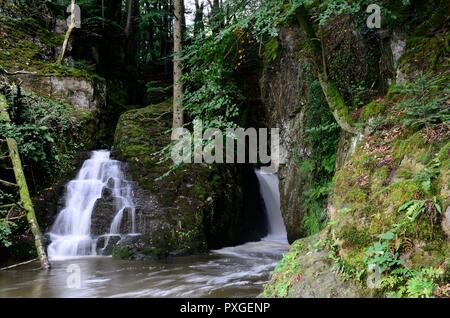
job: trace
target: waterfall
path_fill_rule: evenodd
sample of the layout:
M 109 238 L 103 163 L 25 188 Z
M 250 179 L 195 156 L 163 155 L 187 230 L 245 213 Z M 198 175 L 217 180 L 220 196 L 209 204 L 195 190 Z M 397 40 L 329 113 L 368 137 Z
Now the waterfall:
M 267 173 L 257 169 L 255 172 L 258 178 L 261 195 L 263 199 L 267 215 L 268 225 L 268 234 L 263 240 L 270 240 L 287 242 L 287 235 L 281 212 L 280 205 L 279 180 L 277 173 Z
M 66 184 L 65 206 L 59 213 L 53 225 L 49 234 L 51 242 L 48 248 L 49 259 L 87 255 L 97 255 L 97 237 L 91 236 L 91 220 L 96 201 L 101 198 L 104 188 L 109 187 L 114 202 L 113 206 L 115 215 L 110 227 L 109 233 L 105 233 L 106 239 L 103 249 L 107 246 L 110 237 L 119 235 L 122 219 L 125 211 L 127 211 L 131 220 L 131 231 L 135 233 L 135 208 L 133 202 L 131 184 L 125 180 L 121 167 L 121 162 L 110 159 L 110 151 L 101 150 L 92 152 L 91 158 L 84 162 L 81 169 L 75 179 Z

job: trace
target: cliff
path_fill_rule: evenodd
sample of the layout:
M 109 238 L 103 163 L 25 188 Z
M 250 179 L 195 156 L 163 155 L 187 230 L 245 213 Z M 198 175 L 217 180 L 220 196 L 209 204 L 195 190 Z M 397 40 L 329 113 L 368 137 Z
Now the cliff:
M 449 212 L 449 110 L 448 97 L 449 69 L 448 24 L 443 20 L 426 18 L 442 11 L 448 4 L 439 1 L 433 5 L 422 5 L 420 12 L 402 12 L 403 24 L 390 24 L 379 30 L 369 30 L 346 14 L 327 21 L 321 32 L 329 75 L 335 82 L 351 110 L 352 119 L 356 122 L 360 132 L 354 135 L 341 131 L 335 125 L 316 79 L 311 73 L 311 57 L 301 28 L 294 24 L 282 28 L 266 49 L 274 61 L 266 64 L 261 82 L 267 124 L 280 127 L 285 138 L 284 150 L 289 160 L 280 172 L 280 187 L 282 210 L 290 241 L 294 241 L 290 251 L 277 266 L 263 294 L 270 297 L 347 297 L 370 296 L 423 297 L 448 295 L 450 247 L 448 226 Z

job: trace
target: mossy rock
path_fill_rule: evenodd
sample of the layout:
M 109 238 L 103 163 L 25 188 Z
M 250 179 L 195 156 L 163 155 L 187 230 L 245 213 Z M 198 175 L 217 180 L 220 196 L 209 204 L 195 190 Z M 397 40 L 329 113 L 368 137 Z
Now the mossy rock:
M 360 119 L 364 121 L 366 121 L 373 117 L 375 117 L 379 115 L 386 109 L 387 105 L 381 101 L 372 101 L 364 107 L 361 113 Z
M 130 247 L 127 246 L 115 245 L 112 250 L 112 258 L 116 260 L 125 260 L 130 259 L 133 253 Z
M 164 102 L 139 109 L 130 110 L 121 115 L 116 129 L 114 147 L 115 152 L 120 159 L 127 162 L 132 179 L 141 187 L 156 197 L 158 204 L 164 212 L 160 217 L 167 225 L 170 235 L 166 235 L 166 244 L 163 248 L 172 254 L 187 254 L 203 252 L 208 248 L 217 248 L 228 245 L 238 244 L 245 241 L 245 236 L 249 239 L 256 239 L 261 237 L 258 227 L 253 229 L 255 221 L 248 212 L 244 197 L 243 187 L 249 167 L 226 165 L 213 165 L 197 164 L 185 165 L 169 173 L 172 164 L 170 160 L 161 162 L 159 153 L 170 144 L 170 136 L 172 121 L 172 99 Z M 144 242 L 144 246 L 161 247 L 154 244 L 148 244 Z
M 295 241 L 291 246 L 289 251 L 277 265 L 273 272 L 271 279 L 265 287 L 261 297 L 285 297 L 304 298 L 317 297 L 321 298 L 340 297 L 360 297 L 364 294 L 362 288 L 351 282 L 347 281 L 332 269 L 332 261 L 328 256 L 328 252 L 324 247 L 327 237 L 329 229 L 325 229 L 319 234 L 303 239 Z

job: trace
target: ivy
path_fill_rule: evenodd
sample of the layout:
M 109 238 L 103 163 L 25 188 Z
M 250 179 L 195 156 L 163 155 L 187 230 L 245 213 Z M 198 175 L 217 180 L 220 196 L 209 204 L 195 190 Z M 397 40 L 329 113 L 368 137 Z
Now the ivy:
M 0 124 L 0 135 L 6 137 L 14 138 L 18 145 L 19 150 L 25 164 L 33 164 L 46 180 L 61 174 L 68 170 L 71 166 L 71 161 L 76 150 L 82 146 L 81 139 L 81 124 L 79 119 L 73 116 L 74 110 L 69 106 L 61 102 L 48 99 L 35 95 L 26 92 L 19 96 L 15 96 L 13 91 L 10 91 L 8 95 L 12 106 L 11 113 L 12 124 Z

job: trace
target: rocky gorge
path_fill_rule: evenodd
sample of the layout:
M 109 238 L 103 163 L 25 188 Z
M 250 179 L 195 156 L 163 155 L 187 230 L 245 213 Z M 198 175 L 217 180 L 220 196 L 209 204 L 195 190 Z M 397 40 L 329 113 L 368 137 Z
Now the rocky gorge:
M 238 52 L 233 78 L 237 84 L 224 94 L 216 87 L 201 88 L 205 95 L 211 91 L 222 100 L 241 88 L 243 101 L 236 111 L 239 125 L 280 129 L 281 154 L 285 161 L 278 170 L 280 207 L 290 247 L 261 286 L 258 270 L 248 271 L 259 287 L 251 292 L 264 297 L 449 297 L 450 228 L 448 91 L 449 65 L 448 5 L 446 1 L 433 1 L 404 8 L 387 1 L 390 12 L 397 20 L 385 20 L 381 29 L 367 29 L 360 15 L 344 13 L 333 16 L 317 28 L 324 54 L 320 58 L 328 80 L 332 81 L 349 110 L 346 120 L 355 127 L 355 134 L 342 128 L 340 110 L 331 110 L 323 82 L 317 75 L 318 62 L 311 52 L 308 36 L 296 14 L 290 16 L 256 47 L 253 38 L 240 29 L 232 34 L 239 36 L 230 46 Z M 129 208 L 124 209 L 119 236 L 106 240 L 117 213 L 113 181 L 107 180 L 92 209 L 89 234 L 106 247 L 98 254 L 111 255 L 114 262 L 138 261 L 177 262 L 185 257 L 204 257 L 216 267 L 215 256 L 209 259 L 210 251 L 254 257 L 266 271 L 285 250 L 278 245 L 260 248 L 252 243 L 263 242 L 269 231 L 267 209 L 255 171 L 261 164 L 193 164 L 174 168 L 164 154 L 169 150 L 173 102 L 161 74 L 168 71 L 166 65 L 141 65 L 141 71 L 127 64 L 125 48 L 110 56 L 81 30 L 74 35 L 64 64 L 57 65 L 52 61 L 61 49 L 61 6 L 57 6 L 48 13 L 27 18 L 16 1 L 9 1 L 0 12 L 0 60 L 1 92 L 9 96 L 18 125 L 38 122 L 44 136 L 49 130 L 51 139 L 34 143 L 43 145 L 41 157 L 25 146 L 32 137 L 21 138 L 27 178 L 34 179 L 31 187 L 36 214 L 43 232 L 50 233 L 58 215 L 65 207 L 67 187 L 96 149 L 110 149 L 111 160 L 120 162 L 123 180 L 132 187 L 133 219 Z M 25 260 L 34 256 L 30 235 L 15 233 L 12 247 L 1 247 L 0 261 Z M 83 59 L 105 54 L 116 63 L 113 71 L 106 60 L 95 68 Z M 374 268 L 379 271 L 379 285 L 374 289 L 370 283 Z M 206 72 L 209 83 L 214 83 L 219 72 Z M 189 120 L 204 113 L 187 108 Z M 0 168 L 5 177 L 12 175 L 4 163 Z M 319 9 L 313 6 L 312 18 L 320 19 Z M 38 119 L 25 117 L 41 108 Z M 188 82 L 187 91 L 201 84 Z M 209 115 L 221 123 L 221 115 Z M 267 258 L 271 248 L 277 256 Z M 214 104 L 205 113 L 217 111 Z M 156 77 L 148 82 L 145 73 Z M 53 241 L 47 234 L 47 246 Z M 241 245 L 249 251 L 238 250 Z

